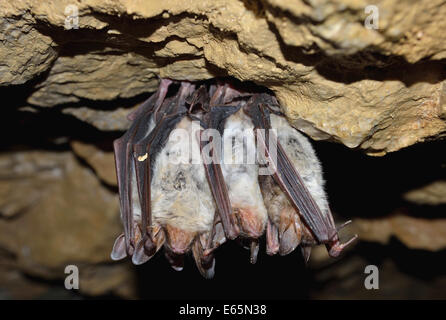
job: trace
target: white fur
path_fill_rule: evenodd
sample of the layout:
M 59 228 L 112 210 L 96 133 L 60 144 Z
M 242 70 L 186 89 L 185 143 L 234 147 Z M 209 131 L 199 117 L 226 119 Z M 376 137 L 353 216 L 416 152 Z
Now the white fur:
M 243 139 L 245 129 L 252 133 L 254 128 L 250 119 L 244 113 L 242 109 L 232 115 L 227 119 L 223 138 L 224 156 L 222 166 L 222 170 L 225 181 L 228 187 L 229 195 L 231 202 L 234 207 L 245 208 L 251 208 L 261 222 L 265 224 L 267 219 L 267 213 L 261 193 L 258 181 L 258 165 L 254 163 L 245 163 L 243 160 L 243 153 L 247 154 L 246 158 L 255 160 L 255 135 L 246 135 L 246 140 Z M 241 161 L 237 161 L 237 157 L 241 157 Z M 231 142 L 235 139 L 234 143 Z
M 197 232 L 211 231 L 215 210 L 212 195 L 207 181 L 203 164 L 192 164 L 190 150 L 199 150 L 198 142 L 195 133 L 192 131 L 191 120 L 187 118 L 183 118 L 176 128 L 187 130 L 192 148 L 185 148 L 184 141 L 172 141 L 171 135 L 165 147 L 161 150 L 156 159 L 154 167 L 151 187 L 152 195 L 152 213 L 154 220 L 162 225 L 168 224 L 186 231 Z M 172 162 L 183 160 L 179 165 Z

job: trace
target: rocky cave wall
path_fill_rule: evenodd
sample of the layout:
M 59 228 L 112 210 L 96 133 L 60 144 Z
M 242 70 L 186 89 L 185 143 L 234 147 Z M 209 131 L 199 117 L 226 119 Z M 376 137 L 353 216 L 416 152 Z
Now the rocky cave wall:
M 291 124 L 318 142 L 316 148 L 326 166 L 327 188 L 335 210 L 342 217 L 354 219 L 354 225 L 344 233 L 359 232 L 362 242 L 351 252 L 378 250 L 394 256 L 396 252 L 419 252 L 427 260 L 443 257 L 446 244 L 446 160 L 440 156 L 446 129 L 445 79 L 446 35 L 446 5 L 440 0 L 378 0 L 373 3 L 379 10 L 378 29 L 365 28 L 367 1 L 332 0 L 257 0 L 156 1 L 114 0 L 55 1 L 20 0 L 0 3 L 0 91 L 2 98 L 0 173 L 0 271 L 0 297 L 34 297 L 46 292 L 51 282 L 63 278 L 64 265 L 75 263 L 83 269 L 81 293 L 93 296 L 111 293 L 125 297 L 137 296 L 135 270 L 127 263 L 111 263 L 109 256 L 111 245 L 121 229 L 111 142 L 128 127 L 127 114 L 156 89 L 159 77 L 190 80 L 202 80 L 217 77 L 232 77 L 269 88 L 274 92 Z M 352 254 L 331 268 L 330 277 L 344 277 L 370 257 Z M 311 265 L 323 279 L 327 260 L 322 251 L 314 254 Z M 396 264 L 383 258 L 403 284 L 412 283 Z M 317 297 L 342 296 L 338 287 L 327 286 Z M 397 239 L 396 249 L 392 249 L 392 239 Z M 439 283 L 446 283 L 443 275 Z

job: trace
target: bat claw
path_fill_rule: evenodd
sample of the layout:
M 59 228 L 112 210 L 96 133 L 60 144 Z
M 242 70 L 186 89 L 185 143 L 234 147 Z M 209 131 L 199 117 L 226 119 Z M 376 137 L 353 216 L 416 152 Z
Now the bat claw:
M 349 220 L 345 222 L 340 225 L 336 228 L 337 232 L 338 232 L 348 225 L 352 223 L 352 220 Z

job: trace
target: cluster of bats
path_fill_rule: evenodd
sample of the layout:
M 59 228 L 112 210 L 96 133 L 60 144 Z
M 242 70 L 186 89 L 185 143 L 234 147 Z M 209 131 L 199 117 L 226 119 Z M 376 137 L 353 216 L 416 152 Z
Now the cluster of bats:
M 237 240 L 250 250 L 251 263 L 256 263 L 259 247 L 259 238 L 266 233 L 266 252 L 271 255 L 277 254 L 287 255 L 300 245 L 304 258 L 308 262 L 312 246 L 324 243 L 330 256 L 337 257 L 357 236 L 342 245 L 324 192 L 321 166 L 308 139 L 291 126 L 284 117 L 274 96 L 269 93 L 239 89 L 234 83 L 214 81 L 200 84 L 162 79 L 157 92 L 127 117 L 133 122 L 128 131 L 113 143 L 119 189 L 121 216 L 125 231 L 116 239 L 111 255 L 112 260 L 119 260 L 129 256 L 136 265 L 146 263 L 161 247 L 174 270 L 182 270 L 185 254 L 191 251 L 199 271 L 205 278 L 213 278 L 215 269 L 214 251 L 227 240 Z M 249 157 L 250 152 L 261 154 L 264 161 L 252 162 L 223 161 L 220 153 Z M 170 136 L 177 128 L 189 133 L 190 141 L 176 141 Z M 209 156 L 213 161 L 190 162 L 191 155 L 185 152 L 185 144 L 200 157 Z M 213 139 L 203 136 L 211 129 L 220 134 L 225 143 L 221 146 L 213 143 Z M 272 174 L 258 174 L 266 165 Z M 259 131 L 263 134 L 245 135 L 246 130 Z M 198 130 L 192 130 L 198 122 Z M 257 146 L 253 152 L 252 145 Z

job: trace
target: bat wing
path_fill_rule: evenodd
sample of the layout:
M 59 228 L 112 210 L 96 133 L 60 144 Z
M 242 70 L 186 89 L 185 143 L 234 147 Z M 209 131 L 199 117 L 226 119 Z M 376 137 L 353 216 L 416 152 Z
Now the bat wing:
M 204 278 L 209 279 L 213 278 L 215 273 L 215 259 L 213 253 L 206 254 L 199 237 L 193 242 L 192 250 L 193 256 L 197 267 L 200 273 Z
M 131 256 L 134 251 L 134 245 L 133 241 L 134 237 L 134 224 L 133 209 L 131 195 L 131 178 L 133 174 L 133 165 L 131 151 L 131 146 L 132 142 L 140 123 L 139 121 L 134 121 L 134 122 L 128 131 L 120 138 L 114 141 L 114 151 L 116 171 L 117 176 L 120 202 L 121 217 L 124 227 L 124 233 L 117 238 L 113 247 L 111 257 L 114 260 L 118 260 L 122 259 L 127 255 Z
M 151 178 L 153 174 L 153 165 L 157 155 L 165 145 L 169 136 L 172 131 L 185 115 L 187 110 L 181 104 L 181 94 L 172 100 L 165 100 L 158 110 L 161 116 L 152 131 L 150 129 L 151 123 L 150 114 L 147 114 L 142 117 L 142 124 L 135 136 L 133 148 L 133 156 L 138 192 L 141 208 L 141 230 L 142 236 L 140 240 L 136 245 L 137 251 L 132 260 L 134 264 L 138 265 L 146 262 L 156 253 L 158 246 L 155 244 L 159 241 L 154 241 L 152 231 L 151 198 Z
M 138 108 L 134 111 L 130 113 L 127 117 L 131 122 L 137 119 L 145 113 L 151 113 L 155 109 L 159 108 L 159 106 L 163 103 L 167 93 L 169 87 L 172 81 L 168 79 L 161 79 L 158 90 Z
M 233 240 L 239 235 L 239 229 L 236 223 L 228 193 L 227 187 L 223 175 L 220 163 L 222 160 L 217 158 L 217 154 L 214 151 L 212 163 L 204 163 L 206 175 L 220 218 L 227 238 Z M 223 129 L 225 120 L 232 114 L 239 110 L 240 107 L 228 106 L 214 106 L 211 110 L 205 117 L 205 122 L 208 128 L 216 129 L 221 133 Z M 203 148 L 206 143 L 202 140 L 200 134 L 200 146 L 203 157 Z
M 191 96 L 187 101 L 189 104 L 189 113 L 191 113 L 193 109 L 196 105 L 200 105 L 200 108 L 204 111 L 208 112 L 209 110 L 209 95 L 206 86 L 202 85 Z
M 265 152 L 265 155 L 270 165 L 273 169 L 273 178 L 287 196 L 294 207 L 302 215 L 303 219 L 317 238 L 318 242 L 323 243 L 327 242 L 336 230 L 334 225 L 332 225 L 332 219 L 324 216 L 306 187 L 302 179 L 287 156 L 283 148 L 271 128 L 269 109 L 263 106 L 263 100 L 265 99 L 261 93 L 251 98 L 244 110 L 251 118 L 256 129 L 265 129 L 265 134 L 257 134 L 258 141 Z M 275 151 L 275 156 L 272 155 L 272 150 Z
M 318 206 L 308 190 L 299 174 L 289 159 L 279 141 L 278 141 L 276 137 L 269 140 L 269 148 L 275 148 L 277 151 L 277 159 L 269 157 L 268 161 L 276 161 L 273 165 L 276 169 L 273 177 L 276 182 L 286 194 L 295 208 L 300 212 L 304 220 L 312 231 L 320 243 L 324 243 L 328 241 L 336 230 L 335 226 L 331 224 L 332 220 L 324 215 Z M 268 156 L 269 154 L 269 150 L 267 150 Z M 270 134 L 274 134 L 272 131 Z
M 168 105 L 168 101 L 164 101 L 168 88 L 172 81 L 168 80 L 162 80 L 159 87 L 158 91 L 147 100 L 135 111 L 128 116 L 133 122 L 128 131 L 120 138 L 114 141 L 114 148 L 115 162 L 120 200 L 121 217 L 124 227 L 124 234 L 121 234 L 116 240 L 112 250 L 111 257 L 114 261 L 122 259 L 126 256 L 133 256 L 136 248 L 139 250 L 137 260 L 148 258 L 140 252 L 143 247 L 147 247 L 146 251 L 153 251 L 154 246 L 151 238 L 147 239 L 146 235 L 148 217 L 150 213 L 150 161 L 145 162 L 140 160 L 139 155 L 135 158 L 134 153 L 138 154 L 142 150 L 149 149 L 150 144 L 161 130 L 155 130 L 152 134 L 150 126 L 151 118 L 154 112 L 159 110 L 162 105 Z M 135 227 L 135 222 L 133 209 L 132 188 L 132 179 L 136 175 L 138 191 L 140 200 L 143 229 L 142 235 L 147 245 L 140 246 L 140 241 L 135 243 L 138 239 Z M 155 126 L 155 129 L 162 129 L 162 124 Z

